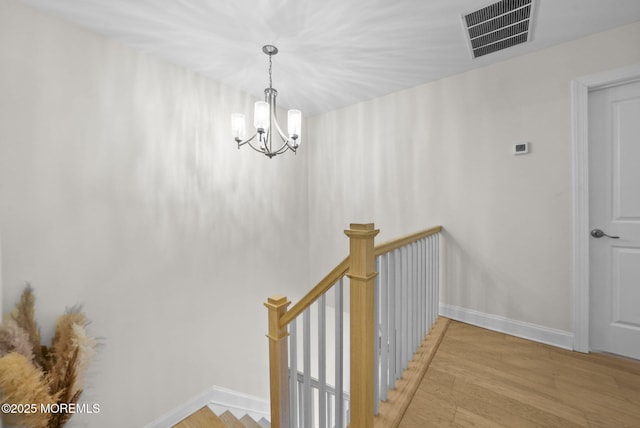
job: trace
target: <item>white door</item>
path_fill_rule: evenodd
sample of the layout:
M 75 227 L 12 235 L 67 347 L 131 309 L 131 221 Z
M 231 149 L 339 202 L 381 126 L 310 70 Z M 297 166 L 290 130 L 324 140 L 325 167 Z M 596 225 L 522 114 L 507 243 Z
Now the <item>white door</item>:
M 590 242 L 590 348 L 640 359 L 640 81 L 592 91 L 589 96 L 589 220 L 591 233 Z

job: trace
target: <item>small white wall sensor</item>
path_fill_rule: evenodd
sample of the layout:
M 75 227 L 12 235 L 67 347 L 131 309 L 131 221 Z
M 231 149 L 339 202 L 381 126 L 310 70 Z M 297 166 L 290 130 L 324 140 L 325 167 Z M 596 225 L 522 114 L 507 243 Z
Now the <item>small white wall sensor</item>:
M 528 142 L 524 142 L 522 143 L 517 143 L 513 145 L 513 154 L 516 155 L 520 155 L 529 153 L 529 144 Z

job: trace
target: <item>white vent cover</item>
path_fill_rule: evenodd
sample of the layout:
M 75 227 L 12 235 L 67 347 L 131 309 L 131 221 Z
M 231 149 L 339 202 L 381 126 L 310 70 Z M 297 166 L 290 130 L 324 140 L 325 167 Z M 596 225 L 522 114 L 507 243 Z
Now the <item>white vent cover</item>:
M 529 41 L 531 37 L 531 19 L 533 15 L 533 6 L 534 0 L 503 0 L 480 9 L 463 15 L 462 18 L 468 38 L 469 45 L 473 59 Z

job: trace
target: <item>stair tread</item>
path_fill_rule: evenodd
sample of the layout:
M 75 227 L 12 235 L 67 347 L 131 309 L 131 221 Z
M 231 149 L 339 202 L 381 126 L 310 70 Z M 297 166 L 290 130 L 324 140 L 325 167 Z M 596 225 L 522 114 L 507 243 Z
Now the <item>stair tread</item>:
M 227 428 L 245 428 L 245 427 L 231 412 L 227 410 L 218 417 L 225 423 Z
M 244 415 L 239 421 L 243 424 L 244 428 L 264 428 L 259 424 L 253 419 L 248 415 Z
M 196 412 L 181 421 L 177 424 L 172 427 L 174 428 L 227 428 L 224 422 L 217 416 L 206 406 L 204 406 Z

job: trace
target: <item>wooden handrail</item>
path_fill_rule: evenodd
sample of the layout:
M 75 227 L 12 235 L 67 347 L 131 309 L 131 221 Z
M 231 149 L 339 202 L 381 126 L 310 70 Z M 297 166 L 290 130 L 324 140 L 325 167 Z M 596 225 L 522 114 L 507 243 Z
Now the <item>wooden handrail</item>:
M 349 266 L 349 257 L 347 257 L 341 262 L 298 302 L 289 310 L 284 314 L 280 320 L 280 327 L 283 327 L 287 325 L 291 322 L 307 308 L 330 289 L 334 283 L 347 273 Z
M 377 257 L 419 240 L 426 237 L 439 233 L 442 229 L 442 226 L 436 226 L 425 230 L 410 234 L 400 238 L 375 246 L 375 256 Z
M 289 324 L 307 308 L 313 304 L 318 298 L 324 294 L 343 276 L 349 271 L 349 258 L 348 256 L 340 263 L 313 288 L 299 301 L 284 314 L 280 320 L 280 328 Z M 434 227 L 410 234 L 376 246 L 374 250 L 376 257 L 387 253 L 418 240 L 441 232 L 443 226 L 436 226 Z

